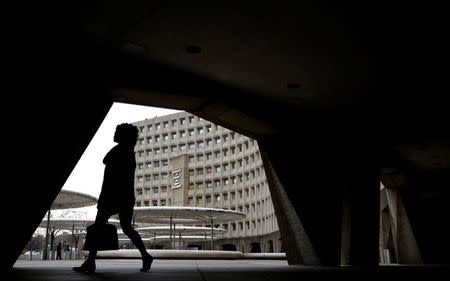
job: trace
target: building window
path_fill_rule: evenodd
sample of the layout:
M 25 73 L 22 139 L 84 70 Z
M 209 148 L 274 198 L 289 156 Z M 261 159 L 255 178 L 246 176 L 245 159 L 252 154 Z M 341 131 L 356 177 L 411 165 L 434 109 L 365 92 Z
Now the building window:
M 142 189 L 137 189 L 137 195 L 142 195 Z
M 147 156 L 151 156 L 153 154 L 152 150 L 147 150 L 146 153 L 147 151 Z
M 222 196 L 223 196 L 223 200 L 226 201 L 228 200 L 228 193 L 223 193 Z
M 221 196 L 219 195 L 215 195 L 214 198 L 215 198 L 215 202 L 220 202 L 221 200 Z
M 208 188 L 212 188 L 213 186 L 212 182 L 206 182 L 206 187 Z
M 150 204 L 148 200 L 147 200 L 145 201 L 144 202 L 144 206 L 149 206 L 149 204 Z
M 229 140 L 229 136 L 227 135 L 223 135 L 223 142 L 227 142 Z
M 154 167 L 160 167 L 160 165 L 159 161 L 154 161 L 153 163 Z
M 158 206 L 158 201 L 156 200 L 152 200 L 153 207 L 154 206 Z
M 162 150 L 163 148 L 163 153 L 168 153 L 169 152 L 169 148 L 167 147 L 163 147 Z
M 141 176 L 140 176 L 138 177 L 137 178 L 138 182 L 143 182 L 144 180 L 145 179 Z
M 220 144 L 221 142 L 221 138 L 219 137 L 217 138 L 215 138 L 215 142 L 216 144 Z
M 203 182 L 197 182 L 196 184 L 197 188 L 204 188 L 204 186 Z
M 172 126 L 176 126 L 177 124 L 177 120 L 172 120 Z
M 150 137 L 147 138 L 147 143 L 149 143 L 149 144 L 153 142 L 153 139 Z
M 229 153 L 228 149 L 224 149 L 226 150 L 223 150 L 223 154 L 224 156 L 228 156 L 229 154 Z
M 161 188 L 161 192 L 164 193 L 168 192 L 167 191 L 167 186 L 162 186 Z
M 206 167 L 206 170 L 207 174 L 211 174 L 212 172 L 212 167 Z
M 207 146 L 211 146 L 212 144 L 212 139 L 209 139 L 205 142 L 207 142 Z
M 153 130 L 153 126 L 151 125 L 148 126 L 148 131 L 152 131 Z
M 203 173 L 203 168 L 198 168 L 197 170 L 196 168 L 197 175 L 202 175 Z
M 145 181 L 150 181 L 151 180 L 151 176 L 150 175 L 146 175 L 145 177 Z
M 194 122 L 194 118 L 195 117 L 192 116 L 188 117 L 189 121 L 189 123 L 193 123 Z
M 165 121 L 167 122 L 163 122 L 164 129 L 165 128 L 169 128 L 169 122 Z
M 211 203 L 211 196 L 209 195 L 206 196 L 206 201 L 207 203 Z
M 177 150 L 177 146 L 171 146 L 171 150 L 172 152 L 176 152 Z
M 183 124 L 181 125 L 186 124 L 186 119 L 184 118 L 180 118 L 180 123 Z
M 206 156 L 208 160 L 214 159 L 213 158 L 213 157 L 212 153 L 207 153 Z
M 144 151 L 139 151 L 138 153 L 139 157 L 144 157 Z
M 204 132 L 204 131 L 203 127 L 199 127 L 198 129 L 197 127 L 197 134 L 203 134 Z
M 188 132 L 189 136 L 194 136 L 194 130 L 193 129 L 189 129 Z
M 194 171 L 195 170 L 191 169 L 189 171 L 189 176 L 194 176 Z
M 202 204 L 203 202 L 203 198 L 200 196 L 196 198 L 197 204 Z
M 167 160 L 162 160 L 162 166 L 168 166 L 169 165 L 169 161 Z
M 150 188 L 146 188 L 145 190 L 145 194 L 150 194 L 151 193 L 151 189 Z
M 193 197 L 188 197 L 188 205 L 193 205 Z
M 164 199 L 162 200 L 161 201 L 161 206 L 166 206 L 166 200 Z
M 156 148 L 154 149 L 155 153 L 156 154 L 160 154 L 161 153 L 161 149 L 160 148 Z
M 187 146 L 185 144 L 181 144 L 180 146 L 180 150 L 186 150 Z
M 141 207 L 141 202 L 136 202 L 136 207 Z
M 155 126 L 157 130 L 161 129 L 161 127 L 160 123 L 156 123 L 158 124 L 155 124 Z
M 218 166 L 213 167 L 215 168 L 215 172 L 218 173 L 216 172 L 221 172 L 221 168 L 222 167 Z
M 208 133 L 211 132 L 212 132 L 212 127 L 213 126 L 210 125 L 206 126 L 206 129 Z
M 194 190 L 194 184 L 193 183 L 189 183 L 188 188 L 188 190 Z
M 197 161 L 203 161 L 204 159 L 204 155 L 197 155 Z
M 159 180 L 159 174 L 154 174 L 153 177 L 154 180 Z
M 162 179 L 168 179 L 168 174 L 166 173 L 162 173 L 161 175 Z
M 159 193 L 159 188 L 157 187 L 153 187 L 153 193 L 155 194 Z
M 150 162 L 146 163 L 147 168 L 152 168 L 152 164 L 153 163 Z
M 193 143 L 189 143 L 188 146 L 189 144 L 189 149 L 194 149 L 195 148 L 195 144 Z
M 197 142 L 199 148 L 202 147 L 204 147 L 204 141 L 201 141 Z
M 138 169 L 141 169 L 139 170 L 144 169 L 144 164 L 140 163 L 139 165 L 138 163 Z
M 220 151 L 216 151 L 215 153 L 214 151 L 215 157 L 216 158 L 220 158 L 221 154 L 221 152 Z

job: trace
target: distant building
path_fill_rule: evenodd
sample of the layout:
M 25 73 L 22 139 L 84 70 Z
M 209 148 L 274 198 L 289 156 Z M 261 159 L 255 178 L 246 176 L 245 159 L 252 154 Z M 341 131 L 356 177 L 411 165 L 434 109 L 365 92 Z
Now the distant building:
M 140 121 L 133 123 L 139 130 L 139 139 L 135 149 L 137 162 L 135 177 L 136 206 L 194 206 L 220 208 L 241 211 L 247 215 L 246 219 L 215 226 L 227 229 L 228 233 L 219 235 L 214 244 L 217 250 L 236 250 L 246 252 L 282 252 L 281 238 L 257 142 L 252 139 L 188 113 L 183 112 Z M 172 192 L 182 188 L 183 192 Z

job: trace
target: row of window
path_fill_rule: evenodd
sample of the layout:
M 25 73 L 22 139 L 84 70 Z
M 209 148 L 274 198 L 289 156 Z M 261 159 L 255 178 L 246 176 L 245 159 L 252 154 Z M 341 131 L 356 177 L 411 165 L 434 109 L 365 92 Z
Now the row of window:
M 178 124 L 184 125 L 185 124 L 192 124 L 196 121 L 203 121 L 204 119 L 200 117 L 190 116 L 186 117 L 182 117 L 177 119 L 173 119 L 169 121 L 164 121 L 155 123 L 144 126 L 140 126 L 139 129 L 140 132 L 150 131 L 159 130 L 165 128 L 169 128 L 169 126 L 178 126 Z M 220 125 L 215 125 L 216 130 L 217 129 L 221 129 Z
M 234 147 L 203 153 L 197 153 L 199 154 L 189 156 L 189 162 L 192 163 L 196 161 L 211 160 L 236 154 L 236 148 Z M 152 156 L 153 154 L 157 155 L 159 154 L 173 152 L 177 151 L 177 146 L 171 146 L 170 148 L 166 147 L 150 149 L 145 151 L 137 151 L 137 157 L 140 158 L 147 156 Z M 253 154 L 243 158 L 246 164 L 252 163 L 260 159 L 259 151 Z M 180 150 L 185 150 L 186 148 L 180 145 Z M 238 149 L 239 152 L 242 152 L 242 149 Z M 145 166 L 137 166 L 143 168 Z
M 212 166 L 204 167 L 199 167 L 195 169 L 189 169 L 189 176 L 208 174 L 215 172 L 227 171 L 242 167 L 245 165 L 249 165 L 254 163 L 258 161 L 260 157 L 258 152 L 257 153 L 244 157 L 244 158 L 229 162 Z M 147 169 L 160 167 L 169 166 L 169 159 L 163 159 L 161 160 L 151 161 L 143 163 L 137 163 L 137 170 L 143 170 Z M 202 154 L 198 154 L 200 155 L 196 155 L 197 161 L 201 161 L 205 160 L 205 156 Z M 195 156 L 189 156 L 189 162 L 195 162 Z M 257 177 L 260 173 L 258 167 L 257 169 Z M 208 161 L 210 156 L 206 156 Z
M 162 141 L 166 141 L 170 139 L 174 139 L 181 138 L 189 136 L 194 136 L 195 134 L 200 135 L 212 132 L 212 125 L 208 125 L 208 126 L 189 129 L 170 132 L 164 134 L 145 137 L 147 143 L 150 143 Z M 242 135 L 234 132 L 230 132 L 229 134 L 225 134 L 221 137 L 219 136 L 214 139 L 222 140 L 225 142 L 230 140 L 230 139 L 234 140 L 234 139 L 242 137 Z M 141 141 L 144 140 L 144 137 L 140 137 L 138 140 L 141 145 L 146 143 Z
M 170 149 L 172 152 L 176 151 L 180 151 L 188 149 L 202 148 L 208 146 L 212 146 L 216 144 L 226 143 L 229 139 L 228 135 L 223 135 L 225 136 L 212 138 L 201 140 L 194 142 L 184 143 L 180 143 L 175 145 L 171 145 Z M 170 141 L 169 135 L 165 134 L 166 135 L 143 138 L 138 139 L 138 144 L 142 145 L 155 143 L 163 141 Z M 249 149 L 251 145 L 253 148 L 256 144 L 254 140 L 244 141 L 243 143 L 239 144 L 235 147 L 231 147 L 233 153 L 235 153 L 236 149 L 240 152 L 242 152 L 242 149 Z M 176 139 L 176 133 L 172 133 L 172 139 Z M 168 146 L 165 148 L 169 149 Z M 156 147 L 152 149 L 157 149 Z
M 260 183 L 262 184 L 257 184 L 253 186 L 243 189 L 244 190 L 232 191 L 230 193 L 231 199 L 235 199 L 237 194 L 239 199 L 246 197 L 246 198 L 253 197 L 260 194 L 264 188 L 264 182 Z M 136 195 L 152 194 L 167 193 L 167 185 L 157 186 L 150 187 L 136 188 Z M 206 182 L 206 188 L 212 188 L 213 186 L 212 182 Z M 202 183 L 198 183 L 196 188 L 203 188 L 205 185 Z M 188 190 L 194 190 L 194 185 L 189 183 Z M 223 193 L 225 199 L 228 200 L 228 193 Z
M 190 182 L 188 188 L 190 190 L 194 190 L 194 188 L 201 188 L 205 187 L 209 188 L 216 187 L 232 185 L 234 184 L 247 182 L 260 177 L 264 168 L 261 167 L 235 176 L 224 177 L 224 178 L 206 181 Z M 136 177 L 138 183 L 152 181 L 157 181 L 163 179 L 170 179 L 170 172 L 162 172 L 160 173 L 155 173 Z M 197 169 L 197 175 L 203 174 L 202 168 L 206 170 L 206 174 L 212 174 L 213 167 L 206 167 Z M 219 173 L 222 171 L 222 167 L 219 165 L 214 167 L 214 169 L 215 173 Z M 190 176 L 192 171 L 190 170 Z

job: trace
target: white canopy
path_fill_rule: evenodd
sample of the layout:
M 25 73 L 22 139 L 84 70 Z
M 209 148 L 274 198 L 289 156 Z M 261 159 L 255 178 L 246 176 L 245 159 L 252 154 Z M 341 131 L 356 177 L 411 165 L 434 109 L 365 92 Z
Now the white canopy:
M 79 230 L 83 230 L 88 226 L 95 223 L 95 219 L 70 218 L 51 218 L 50 221 L 49 228 L 55 229 L 72 230 L 72 229 Z M 118 226 L 120 226 L 120 221 L 118 220 L 113 219 L 109 219 L 108 223 Z M 47 226 L 47 220 L 45 217 L 41 222 L 39 226 L 40 227 L 46 228 Z
M 209 240 L 212 238 L 209 236 L 208 235 L 205 239 L 205 236 L 197 235 L 199 236 L 190 235 L 188 236 L 182 236 L 181 235 L 181 240 L 186 241 L 194 241 Z M 146 242 L 165 241 L 170 241 L 170 236 L 156 236 L 156 240 L 155 237 L 146 238 L 142 238 L 143 241 Z M 132 241 L 128 238 L 119 238 L 118 240 L 121 242 L 130 242 Z M 178 241 L 180 238 L 179 236 L 174 237 L 171 238 Z
M 52 210 L 58 209 L 62 209 L 77 208 L 91 206 L 97 204 L 98 199 L 94 196 L 74 191 L 65 190 L 61 190 L 60 192 L 54 201 L 51 207 Z
M 206 233 L 211 232 L 211 228 L 209 227 L 205 227 L 185 226 L 176 226 L 171 230 L 175 233 L 192 234 L 202 234 Z M 140 232 L 144 232 L 148 234 L 155 234 L 153 233 L 162 234 L 170 234 L 170 226 L 149 226 L 151 227 L 146 227 L 136 228 L 136 231 Z M 222 228 L 214 228 L 214 232 L 217 233 L 223 233 L 227 232 L 227 230 Z
M 247 216 L 244 213 L 236 211 L 213 208 L 176 206 L 151 206 L 147 207 L 134 207 L 134 214 L 136 222 L 147 223 L 168 223 L 171 221 L 176 224 L 178 223 L 187 224 L 200 224 L 221 223 L 243 219 Z

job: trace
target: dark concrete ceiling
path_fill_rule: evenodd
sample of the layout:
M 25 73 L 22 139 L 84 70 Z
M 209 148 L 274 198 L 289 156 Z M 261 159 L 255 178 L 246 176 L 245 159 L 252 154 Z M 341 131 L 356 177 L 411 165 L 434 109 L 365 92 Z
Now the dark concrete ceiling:
M 133 65 L 122 67 L 120 74 L 154 86 L 140 92 L 124 87 L 113 90 L 117 101 L 185 109 L 238 131 L 243 128 L 252 137 L 281 131 L 287 120 L 300 120 L 298 126 L 314 134 L 322 126 L 331 132 L 330 137 L 350 135 L 363 131 L 373 137 L 372 141 L 390 145 L 415 170 L 440 170 L 448 168 L 448 133 L 442 127 L 446 110 L 436 89 L 438 84 L 429 82 L 437 79 L 426 65 L 436 55 L 428 49 L 437 30 L 425 29 L 425 22 L 414 17 L 410 7 L 381 2 L 365 6 L 356 2 L 334 3 L 330 1 L 296 1 L 276 2 L 230 1 L 217 3 L 209 1 L 128 1 L 124 3 L 100 1 L 81 3 L 67 3 L 65 20 L 77 34 L 101 47 L 135 55 L 144 62 L 154 63 L 180 72 L 160 74 L 154 64 L 142 65 L 135 69 Z M 178 88 L 178 94 L 171 96 L 167 88 Z M 198 53 L 189 52 L 188 46 L 199 47 Z M 155 87 L 159 82 L 166 84 L 167 90 Z M 184 97 L 180 94 L 183 89 L 190 93 Z M 422 56 L 426 51 L 428 60 Z
M 292 1 L 275 5 L 269 2 L 237 1 L 229 1 L 211 4 L 211 1 L 160 1 L 132 2 L 121 5 L 106 3 L 107 9 L 103 5 L 73 8 L 76 20 L 82 20 L 83 32 L 100 43 L 107 44 L 129 51 L 141 53 L 147 58 L 191 72 L 219 82 L 294 104 L 304 105 L 308 104 L 331 108 L 364 102 L 373 97 L 368 97 L 368 88 L 373 88 L 379 72 L 374 70 L 381 67 L 380 54 L 374 43 L 372 25 L 362 25 L 361 14 L 357 14 L 357 10 L 347 9 L 321 1 L 309 3 L 302 1 Z M 186 51 L 186 47 L 191 45 L 201 47 L 201 53 L 193 54 Z

